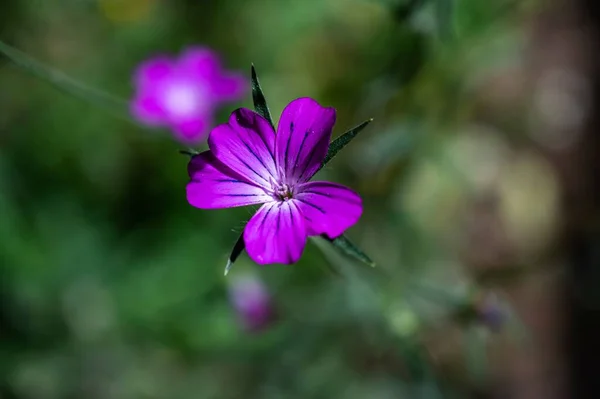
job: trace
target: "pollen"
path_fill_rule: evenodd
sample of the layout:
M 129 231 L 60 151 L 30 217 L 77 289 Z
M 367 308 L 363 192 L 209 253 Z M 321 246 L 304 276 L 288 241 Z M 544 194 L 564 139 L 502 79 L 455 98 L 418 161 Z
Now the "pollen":
M 286 201 L 293 198 L 293 191 L 291 187 L 287 184 L 283 184 L 274 188 L 273 195 L 277 200 L 282 201 Z

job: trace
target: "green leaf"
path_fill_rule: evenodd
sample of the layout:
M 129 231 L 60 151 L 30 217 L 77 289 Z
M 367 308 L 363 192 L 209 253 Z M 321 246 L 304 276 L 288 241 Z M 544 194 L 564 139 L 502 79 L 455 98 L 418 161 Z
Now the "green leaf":
M 348 144 L 357 136 L 359 132 L 363 130 L 373 120 L 372 118 L 352 128 L 331 142 L 327 153 L 325 158 L 321 166 L 321 168 L 329 162 L 332 158 L 336 156 L 338 152 Z
M 333 240 L 324 235 L 322 235 L 323 238 L 332 243 L 332 245 L 349 257 L 356 259 L 372 267 L 375 267 L 375 262 L 368 257 L 364 252 L 353 243 L 344 235 L 342 235 L 334 239 Z
M 227 276 L 234 263 L 242 252 L 244 251 L 245 247 L 245 245 L 243 237 L 243 233 L 242 233 L 236 242 L 232 250 L 227 263 L 224 271 L 224 275 Z
M 252 94 L 254 106 L 256 112 L 265 118 L 275 130 L 275 128 L 271 116 L 264 94 L 260 85 L 254 65 L 252 63 L 251 70 L 251 76 Z
M 183 150 L 179 150 L 179 152 L 180 154 L 190 156 L 188 157 L 192 158 L 195 156 L 200 154 L 200 152 L 190 148 L 191 149 Z
M 133 123 L 138 124 L 129 117 L 127 101 L 123 100 L 101 90 L 86 85 L 68 76 L 62 72 L 51 68 L 35 60 L 24 53 L 1 41 L 0 42 L 0 53 L 3 54 L 17 66 L 37 77 L 49 83 L 58 89 L 93 105 L 99 106 L 119 117 Z
M 346 237 L 343 235 L 333 240 L 324 235 L 320 236 L 347 256 L 358 260 L 372 267 L 375 267 L 375 263 L 361 250 Z M 225 267 L 224 274 L 226 276 L 239 256 L 245 250 L 245 244 L 243 238 L 243 232 L 236 242 L 232 250 Z M 332 269 L 334 273 L 339 275 L 338 270 Z

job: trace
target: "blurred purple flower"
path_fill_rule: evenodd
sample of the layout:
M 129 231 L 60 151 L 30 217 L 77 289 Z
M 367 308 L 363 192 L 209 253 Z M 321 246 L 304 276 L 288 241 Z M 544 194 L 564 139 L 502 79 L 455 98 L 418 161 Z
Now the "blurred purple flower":
M 502 329 L 507 319 L 506 309 L 504 308 L 502 303 L 498 296 L 492 292 L 483 297 L 477 307 L 477 311 L 480 321 L 492 331 L 498 331 Z
M 135 118 L 147 126 L 171 128 L 178 140 L 186 144 L 195 144 L 204 139 L 208 130 L 212 125 L 213 114 L 220 104 L 238 100 L 243 97 L 248 87 L 247 81 L 241 74 L 229 72 L 222 69 L 218 55 L 209 49 L 201 47 L 190 47 L 181 53 L 177 59 L 162 55 L 148 60 L 140 64 L 134 74 L 135 96 L 131 103 L 131 111 Z
M 231 302 L 237 314 L 238 319 L 242 327 L 247 331 L 259 331 L 268 325 L 274 318 L 274 312 L 271 303 L 271 299 L 267 289 L 260 279 L 251 275 L 245 275 L 243 276 L 237 276 L 233 278 L 229 288 L 229 293 Z
M 336 115 L 335 109 L 323 107 L 311 98 L 299 98 L 287 105 L 282 114 L 276 134 L 269 122 L 258 114 L 248 109 L 242 108 L 232 112 L 228 123 L 217 126 L 211 132 L 208 140 L 209 150 L 193 157 L 188 166 L 191 181 L 187 186 L 187 198 L 190 205 L 203 209 L 225 208 L 259 204 L 264 204 L 249 221 L 244 231 L 244 240 L 247 252 L 256 263 L 263 264 L 279 263 L 288 264 L 295 263 L 301 256 L 308 236 L 325 234 L 333 240 L 358 221 L 362 213 L 362 201 L 359 195 L 345 186 L 324 181 L 308 182 L 320 168 L 327 153 Z

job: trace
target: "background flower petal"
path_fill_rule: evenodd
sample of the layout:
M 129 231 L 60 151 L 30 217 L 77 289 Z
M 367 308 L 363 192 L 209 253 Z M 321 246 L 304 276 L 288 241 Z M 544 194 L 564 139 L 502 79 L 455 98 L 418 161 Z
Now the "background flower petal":
M 242 327 L 247 331 L 257 332 L 266 327 L 274 318 L 274 310 L 271 302 L 271 298 L 267 287 L 259 277 L 249 273 L 239 275 L 235 275 L 231 281 L 229 288 L 229 294 L 231 302 L 236 312 Z
M 271 202 L 263 205 L 248 223 L 244 231 L 244 239 L 248 254 L 253 261 L 261 265 L 277 263 L 284 264 L 293 264 L 300 258 L 307 240 L 306 227 L 303 216 L 298 207 L 292 200 L 284 202 Z
M 177 120 L 178 121 L 172 121 L 174 135 L 180 140 L 178 141 L 191 145 L 196 144 L 206 137 L 210 123 L 211 118 L 207 115 L 198 115 L 190 118 Z
M 308 181 L 319 168 L 327 152 L 333 127 L 336 119 L 336 112 L 334 108 L 323 107 L 312 98 L 299 98 L 287 105 L 283 112 L 278 125 L 276 148 L 276 156 L 278 168 L 285 178 L 286 182 Z
M 267 121 L 256 113 L 248 109 L 240 108 L 232 113 L 228 123 L 217 126 L 211 131 L 208 141 L 209 147 L 220 161 L 250 181 L 267 188 L 271 188 L 271 179 L 276 176 L 276 170 L 274 157 L 275 133 Z
M 151 94 L 146 94 L 144 95 L 139 95 L 130 103 L 130 111 L 135 119 L 149 126 L 157 127 L 162 125 L 165 123 L 167 116 L 160 102 L 159 98 Z
M 271 197 L 266 194 L 262 189 L 254 185 L 249 184 L 242 180 L 236 173 L 220 163 L 209 150 L 193 157 L 188 166 L 188 171 L 191 179 L 186 188 L 188 202 L 195 207 L 205 209 L 225 208 L 242 206 L 262 203 L 271 200 Z
M 166 79 L 170 77 L 173 71 L 174 65 L 173 61 L 169 57 L 161 55 L 142 62 L 138 67 L 134 73 L 134 82 L 138 90 L 144 91 L 147 88 L 151 88 L 161 83 Z
M 217 53 L 205 47 L 194 46 L 188 48 L 182 52 L 177 62 L 177 67 L 179 72 L 192 78 L 210 81 L 218 78 L 221 72 L 221 66 L 219 57 Z
M 244 96 L 248 90 L 250 85 L 246 77 L 241 74 L 233 73 L 222 75 L 212 83 L 211 88 L 212 86 L 213 95 L 220 101 L 234 101 L 238 100 Z
M 356 223 L 359 219 L 362 213 L 362 201 L 359 195 L 347 187 L 334 183 L 317 181 L 304 184 L 299 187 L 300 192 L 296 194 L 295 199 L 305 218 L 310 235 L 316 235 L 325 234 L 331 238 L 335 238 L 344 233 L 344 231 Z

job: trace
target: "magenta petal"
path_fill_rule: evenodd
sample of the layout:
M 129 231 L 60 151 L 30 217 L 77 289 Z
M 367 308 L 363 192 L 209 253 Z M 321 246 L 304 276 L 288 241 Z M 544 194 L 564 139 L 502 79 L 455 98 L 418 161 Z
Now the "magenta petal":
M 207 136 L 210 120 L 208 116 L 203 117 L 201 116 L 196 117 L 192 117 L 171 122 L 173 126 L 173 132 L 178 139 L 182 142 L 191 145 L 196 144 Z
M 218 100 L 223 101 L 234 101 L 242 98 L 249 89 L 249 85 L 247 80 L 243 75 L 231 73 L 215 80 L 212 85 L 213 93 Z
M 190 47 L 181 53 L 181 54 L 177 62 L 177 66 L 179 71 L 187 77 L 210 81 L 219 77 L 220 71 L 221 71 L 220 60 L 216 52 L 204 47 Z
M 160 103 L 158 98 L 149 94 L 139 96 L 132 101 L 130 105 L 130 111 L 134 118 L 146 125 L 155 127 L 164 125 L 166 119 L 166 115 Z
M 338 237 L 347 229 L 356 223 L 359 219 L 362 213 L 362 201 L 359 195 L 345 186 L 333 183 L 317 181 L 306 183 L 298 187 L 299 192 L 295 197 L 299 204 L 299 207 L 306 220 L 307 227 L 311 235 L 316 235 L 325 234 L 332 239 Z
M 299 260 L 307 240 L 305 221 L 294 200 L 280 202 L 272 202 L 264 204 L 250 220 L 244 231 L 244 239 L 248 255 L 257 263 L 262 265 L 275 263 L 286 264 L 292 264 Z
M 247 183 L 233 171 L 220 163 L 209 150 L 193 157 L 188 166 L 188 171 L 191 179 L 186 188 L 188 202 L 195 207 L 203 209 L 210 209 L 236 207 L 257 204 L 272 200 L 261 188 Z
M 275 141 L 275 133 L 269 123 L 258 114 L 248 109 L 240 108 L 232 113 L 228 123 L 217 126 L 211 131 L 208 141 L 209 148 L 213 151 L 217 159 L 250 181 L 269 189 L 271 188 L 271 183 L 276 174 L 275 162 L 273 157 Z
M 242 325 L 246 330 L 253 331 L 257 331 L 267 326 L 269 322 L 273 319 L 274 313 L 270 296 L 266 287 L 261 280 L 256 277 L 249 275 L 239 277 L 235 276 L 233 282 L 230 286 L 230 298 Z
M 308 181 L 316 172 L 324 159 L 327 152 L 333 127 L 336 119 L 336 113 L 334 108 L 324 108 L 311 98 L 299 98 L 287 105 L 281 116 L 278 127 L 276 145 L 276 153 L 277 165 L 287 183 L 301 182 Z
M 139 90 L 144 90 L 148 87 L 152 88 L 161 83 L 166 79 L 170 77 L 173 70 L 173 62 L 166 56 L 158 56 L 148 60 L 140 64 L 134 73 L 134 82 Z

